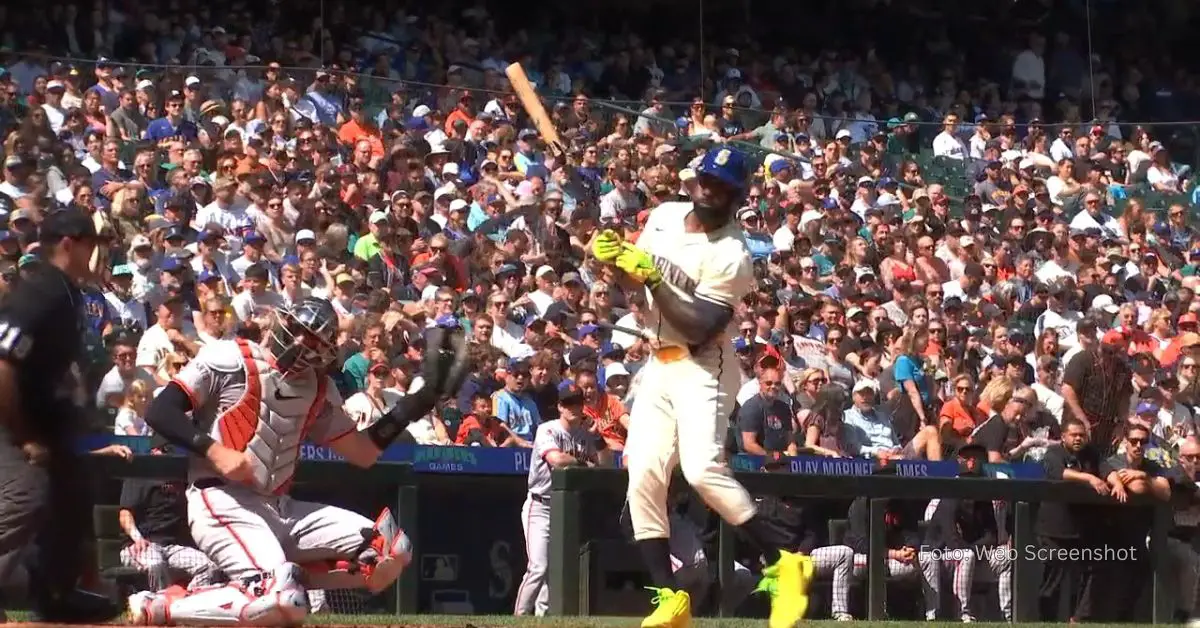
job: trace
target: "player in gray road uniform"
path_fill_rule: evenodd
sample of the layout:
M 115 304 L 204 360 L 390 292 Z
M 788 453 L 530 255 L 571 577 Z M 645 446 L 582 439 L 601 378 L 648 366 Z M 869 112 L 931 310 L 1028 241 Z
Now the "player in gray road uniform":
M 540 424 L 535 433 L 528 483 L 529 492 L 522 508 L 522 525 L 526 541 L 527 568 L 516 595 L 515 614 L 544 616 L 549 609 L 549 591 L 547 580 L 550 511 L 549 496 L 552 469 L 578 465 L 596 466 L 601 455 L 608 456 L 608 451 L 598 451 L 597 447 L 604 448 L 604 441 L 591 431 L 583 412 L 584 396 L 580 389 L 572 385 L 560 393 L 559 402 L 560 419 Z

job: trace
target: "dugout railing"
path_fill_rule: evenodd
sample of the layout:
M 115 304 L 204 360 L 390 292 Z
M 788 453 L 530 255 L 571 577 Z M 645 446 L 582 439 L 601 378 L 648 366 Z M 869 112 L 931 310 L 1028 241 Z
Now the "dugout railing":
M 889 499 L 931 500 L 936 498 L 1005 501 L 1013 508 L 1012 547 L 1023 548 L 1037 545 L 1032 521 L 1034 504 L 1047 501 L 1116 505 L 1115 501 L 1098 495 L 1088 486 L 1077 482 L 980 478 L 929 478 L 886 476 L 828 476 L 773 473 L 739 472 L 736 477 L 752 494 L 831 499 L 870 497 L 870 544 L 866 587 L 868 620 L 885 620 L 886 581 L 885 506 Z M 550 613 L 561 616 L 576 616 L 586 612 L 588 590 L 582 572 L 584 542 L 581 515 L 586 498 L 599 494 L 623 494 L 627 483 L 624 469 L 571 468 L 555 470 L 552 478 L 549 559 Z M 1173 519 L 1171 505 L 1140 496 L 1130 496 L 1130 506 L 1152 506 L 1154 515 L 1148 551 L 1153 567 L 1153 623 L 1170 622 L 1172 609 L 1166 583 L 1169 576 L 1165 541 Z M 1027 551 L 1018 551 L 1013 568 L 1013 610 L 1015 622 L 1038 621 L 1038 567 Z M 718 581 L 722 588 L 733 581 L 735 536 L 732 528 L 721 522 L 718 539 Z M 724 597 L 718 609 L 723 617 L 732 613 Z
M 298 464 L 295 480 L 297 486 L 317 488 L 323 492 L 335 494 L 359 491 L 368 486 L 384 489 L 395 497 L 388 501 L 397 521 L 410 538 L 415 549 L 420 547 L 418 519 L 417 476 L 410 464 L 377 465 L 363 470 L 346 463 L 306 461 Z M 113 456 L 89 456 L 89 470 L 98 478 L 154 480 L 181 480 L 187 476 L 187 457 L 164 455 L 138 455 L 129 462 Z M 409 568 L 404 571 L 393 587 L 391 609 L 398 615 L 415 613 L 418 609 L 418 583 L 421 571 Z

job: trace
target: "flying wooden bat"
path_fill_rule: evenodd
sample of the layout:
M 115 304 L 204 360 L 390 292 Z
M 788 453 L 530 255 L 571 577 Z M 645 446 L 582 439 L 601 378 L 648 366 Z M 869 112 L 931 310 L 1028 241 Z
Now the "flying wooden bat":
M 509 79 L 515 93 L 544 141 L 559 150 L 563 148 L 558 132 L 519 62 L 508 65 L 505 72 Z

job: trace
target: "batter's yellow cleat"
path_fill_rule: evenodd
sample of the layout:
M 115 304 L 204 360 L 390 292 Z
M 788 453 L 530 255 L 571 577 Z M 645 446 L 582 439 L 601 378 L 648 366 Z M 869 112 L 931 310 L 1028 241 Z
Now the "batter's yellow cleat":
M 780 550 L 780 557 L 776 563 L 765 568 L 756 592 L 765 591 L 771 596 L 771 612 L 768 624 L 769 628 L 793 628 L 805 615 L 809 604 L 808 587 L 814 575 L 815 567 L 810 557 L 800 554 Z
M 677 591 L 667 588 L 660 588 L 646 587 L 650 590 L 655 592 L 655 597 L 651 600 L 656 607 L 654 611 L 640 623 L 642 628 L 687 628 L 691 623 L 690 602 L 690 595 L 685 591 L 681 590 Z

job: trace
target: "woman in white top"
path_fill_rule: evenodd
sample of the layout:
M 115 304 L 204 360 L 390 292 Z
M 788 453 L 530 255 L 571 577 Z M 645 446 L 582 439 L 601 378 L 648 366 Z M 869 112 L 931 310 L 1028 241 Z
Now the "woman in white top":
M 150 388 L 144 380 L 135 380 L 130 383 L 125 392 L 123 404 L 116 415 L 113 434 L 127 436 L 145 436 L 150 435 L 150 429 L 144 419 L 144 415 L 150 398 Z
M 368 369 L 366 389 L 351 396 L 344 402 L 344 410 L 355 422 L 360 431 L 372 425 L 395 405 L 403 395 L 393 390 L 387 389 L 391 379 L 388 365 L 379 361 Z
M 1172 167 L 1169 154 L 1160 143 L 1155 142 L 1151 147 L 1151 163 L 1146 174 L 1146 179 L 1155 191 L 1169 193 L 1181 193 L 1180 182 Z

